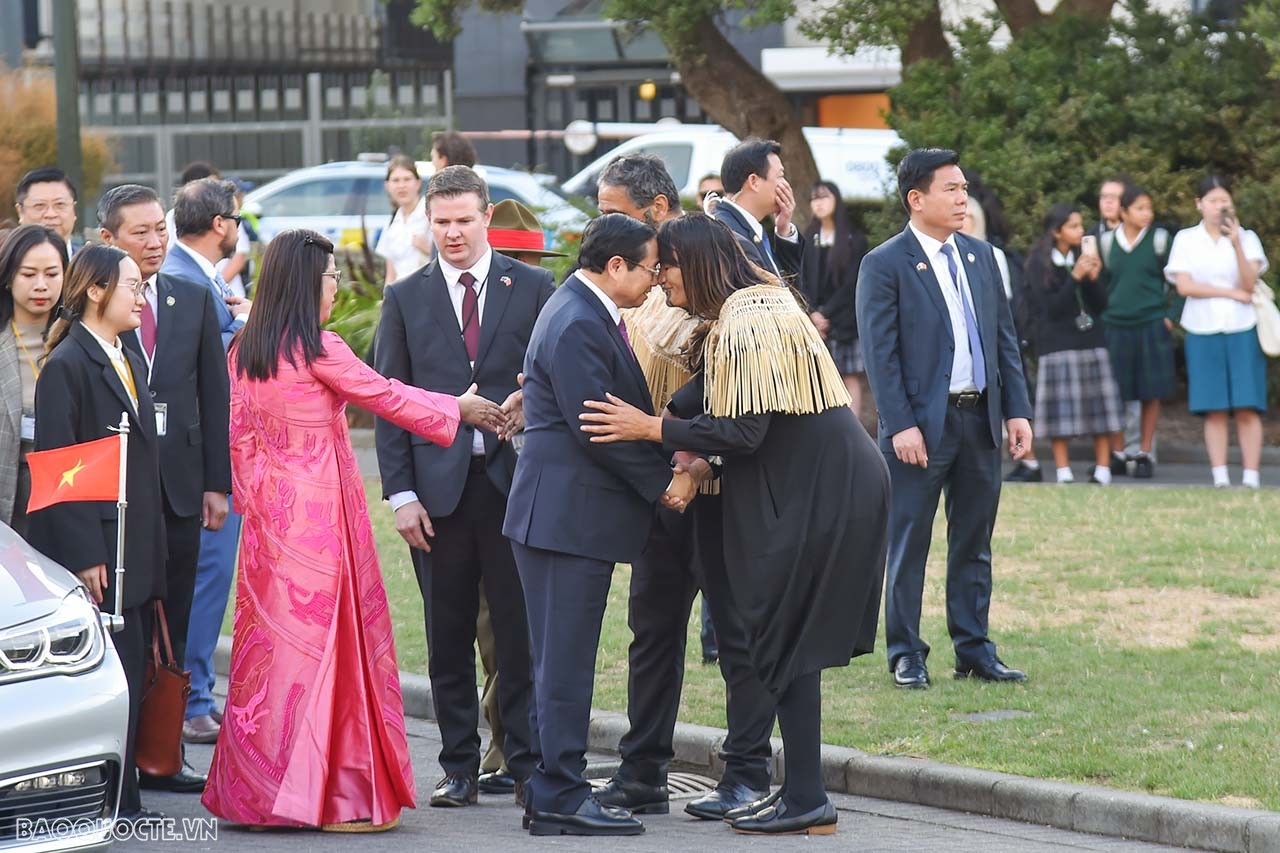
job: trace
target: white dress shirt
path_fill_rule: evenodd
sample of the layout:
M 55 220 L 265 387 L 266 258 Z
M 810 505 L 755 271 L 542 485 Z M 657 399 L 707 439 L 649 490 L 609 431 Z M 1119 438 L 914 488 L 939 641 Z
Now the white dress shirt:
M 973 362 L 968 339 L 963 303 L 951 276 L 946 256 L 942 252 L 943 243 L 923 233 L 912 224 L 910 228 L 922 247 L 946 304 L 953 333 L 954 344 L 952 368 L 949 383 L 949 393 L 956 393 L 977 390 L 973 374 Z M 971 307 L 973 303 L 972 294 L 964 269 L 964 260 L 955 242 L 954 235 L 950 235 L 945 244 L 950 246 L 965 296 Z
M 100 336 L 87 325 L 82 322 L 81 324 L 93 337 L 99 344 L 113 365 L 118 374 L 122 371 L 134 380 L 135 389 L 138 385 L 138 377 L 132 376 L 131 368 L 127 360 L 122 346 L 118 338 L 115 343 L 109 342 Z M 121 381 L 124 386 L 134 410 L 135 416 L 138 412 L 138 399 L 136 395 L 122 379 Z
M 1234 246 L 1226 236 L 1212 237 L 1203 222 L 1197 226 L 1179 231 L 1174 238 L 1165 270 L 1165 278 L 1175 285 L 1177 273 L 1186 273 L 1196 282 L 1227 290 L 1238 288 L 1240 284 L 1240 272 Z M 1252 304 L 1241 303 L 1225 297 L 1187 297 L 1180 322 L 1188 332 L 1199 334 L 1236 333 L 1255 328 L 1257 320 L 1256 310 Z M 1241 229 L 1240 238 L 1245 259 L 1260 263 L 1259 275 L 1266 272 L 1269 266 L 1259 239 L 1253 230 Z
M 216 266 L 205 257 L 179 240 L 170 251 L 180 249 L 193 258 L 210 283 L 214 286 L 214 299 L 222 301 L 225 297 L 217 285 L 220 275 Z M 233 323 L 240 327 L 247 322 L 247 314 L 233 316 Z
M 575 276 L 588 287 L 588 288 L 601 302 L 608 312 L 616 327 L 621 321 L 621 316 L 620 309 L 612 299 L 601 289 L 584 275 L 581 270 L 575 271 Z
M 446 286 L 460 331 L 464 329 L 463 307 L 466 288 L 460 282 L 461 275 L 465 272 L 470 272 L 474 278 L 479 289 L 476 312 L 477 322 L 483 325 L 484 310 L 486 302 L 487 286 L 483 286 L 487 281 L 492 261 L 493 253 L 491 248 L 487 248 L 480 259 L 468 269 L 459 269 L 446 262 L 442 255 L 439 259 L 439 266 L 446 282 Z M 394 511 L 407 504 L 420 499 L 414 490 L 406 490 L 389 495 L 388 501 Z M 483 431 L 475 427 L 472 442 L 472 456 L 485 456 L 485 447 Z

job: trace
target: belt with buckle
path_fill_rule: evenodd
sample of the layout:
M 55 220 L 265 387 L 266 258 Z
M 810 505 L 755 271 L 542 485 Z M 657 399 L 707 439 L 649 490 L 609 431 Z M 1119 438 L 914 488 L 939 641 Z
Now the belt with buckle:
M 948 395 L 948 405 L 963 409 L 976 407 L 984 400 L 985 392 L 973 391 L 954 392 Z

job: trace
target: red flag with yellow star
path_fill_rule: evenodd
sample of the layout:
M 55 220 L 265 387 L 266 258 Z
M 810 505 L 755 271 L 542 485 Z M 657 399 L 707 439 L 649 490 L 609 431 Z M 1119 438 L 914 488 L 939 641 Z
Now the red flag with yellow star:
M 113 436 L 89 442 L 45 451 L 29 452 L 26 457 L 31 475 L 31 493 L 27 511 L 31 513 L 58 503 L 72 501 L 117 501 L 119 496 L 120 458 L 121 436 Z

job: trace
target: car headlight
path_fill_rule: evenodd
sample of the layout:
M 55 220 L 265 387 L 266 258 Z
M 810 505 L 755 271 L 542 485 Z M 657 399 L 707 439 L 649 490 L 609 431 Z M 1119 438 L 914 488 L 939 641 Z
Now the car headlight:
M 55 612 L 32 622 L 0 632 L 0 684 L 53 675 L 68 675 L 86 671 L 98 666 L 104 657 L 106 640 L 97 611 L 82 590 L 78 589 L 65 597 Z

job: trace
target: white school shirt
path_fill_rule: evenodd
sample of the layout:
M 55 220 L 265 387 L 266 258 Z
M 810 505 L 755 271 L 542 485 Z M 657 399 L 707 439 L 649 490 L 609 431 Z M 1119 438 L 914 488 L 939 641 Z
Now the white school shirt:
M 1228 290 L 1240 287 L 1240 273 L 1234 247 L 1226 236 L 1220 236 L 1215 240 L 1202 222 L 1197 226 L 1179 231 L 1174 238 L 1165 270 L 1166 280 L 1176 284 L 1177 273 L 1186 273 L 1196 282 Z M 1241 303 L 1227 297 L 1187 297 L 1180 322 L 1189 333 L 1202 334 L 1237 333 L 1254 328 L 1257 322 L 1256 311 L 1252 304 Z M 1259 239 L 1253 230 L 1241 229 L 1240 237 L 1245 259 L 1260 263 L 1259 275 L 1266 272 L 1269 266 Z

